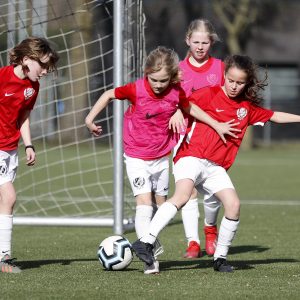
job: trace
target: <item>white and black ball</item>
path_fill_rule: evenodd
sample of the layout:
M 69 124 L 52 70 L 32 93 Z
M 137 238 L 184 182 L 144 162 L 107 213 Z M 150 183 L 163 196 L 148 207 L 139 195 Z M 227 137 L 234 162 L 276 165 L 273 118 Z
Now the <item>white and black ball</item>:
M 106 238 L 100 243 L 97 253 L 98 258 L 103 267 L 107 270 L 123 270 L 129 266 L 133 259 L 133 255 L 131 243 L 124 237 L 118 235 L 114 235 Z

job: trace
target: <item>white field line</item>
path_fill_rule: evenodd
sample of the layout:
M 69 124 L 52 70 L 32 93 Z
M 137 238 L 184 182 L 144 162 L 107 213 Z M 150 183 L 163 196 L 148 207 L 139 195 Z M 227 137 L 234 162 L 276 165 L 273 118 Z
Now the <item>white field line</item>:
M 262 205 L 279 206 L 300 206 L 300 200 L 246 200 L 240 199 L 241 205 Z M 200 202 L 203 203 L 202 199 Z
M 105 197 L 89 198 L 76 197 L 72 197 L 72 199 L 69 199 L 65 197 L 58 197 L 46 199 L 43 196 L 43 199 L 36 199 L 33 201 L 40 201 L 41 203 L 44 201 L 52 201 L 54 200 L 58 203 L 63 202 L 71 204 L 72 203 L 76 204 L 80 203 L 89 202 L 107 202 L 113 198 L 109 197 Z M 240 199 L 242 205 L 271 205 L 278 206 L 282 205 L 283 206 L 296 206 L 300 205 L 300 200 L 264 200 L 244 199 L 246 200 Z M 20 204 L 24 201 L 31 201 L 35 198 L 29 197 L 18 197 L 18 202 L 19 200 Z M 125 199 L 125 202 L 132 202 L 132 198 L 128 198 L 130 199 Z M 199 199 L 199 203 L 203 203 L 203 200 Z

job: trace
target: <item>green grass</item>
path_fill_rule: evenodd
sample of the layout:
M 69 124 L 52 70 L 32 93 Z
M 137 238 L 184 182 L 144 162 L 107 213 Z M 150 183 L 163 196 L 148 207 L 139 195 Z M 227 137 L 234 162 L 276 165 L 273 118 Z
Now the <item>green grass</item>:
M 166 251 L 160 256 L 160 275 L 147 276 L 142 273 L 143 265 L 136 257 L 126 271 L 104 271 L 96 257 L 97 247 L 101 240 L 113 233 L 111 228 L 88 228 L 15 226 L 13 236 L 13 252 L 23 270 L 21 274 L 0 274 L 1 294 L 0 299 L 211 299 L 299 299 L 300 291 L 300 260 L 299 256 L 300 242 L 299 236 L 300 222 L 299 177 L 299 147 L 287 148 L 263 149 L 246 152 L 241 152 L 235 165 L 230 171 L 231 176 L 241 198 L 241 220 L 238 232 L 229 253 L 228 259 L 236 269 L 233 274 L 222 274 L 213 271 L 210 257 L 205 256 L 195 260 L 182 258 L 186 246 L 184 236 L 183 228 L 179 214 L 161 234 L 160 238 Z M 128 232 L 124 234 L 130 241 L 136 240 L 134 232 Z M 204 236 L 201 228 L 200 236 L 203 241 Z M 200 203 L 201 214 L 203 217 L 203 207 Z M 204 221 L 201 216 L 200 225 Z

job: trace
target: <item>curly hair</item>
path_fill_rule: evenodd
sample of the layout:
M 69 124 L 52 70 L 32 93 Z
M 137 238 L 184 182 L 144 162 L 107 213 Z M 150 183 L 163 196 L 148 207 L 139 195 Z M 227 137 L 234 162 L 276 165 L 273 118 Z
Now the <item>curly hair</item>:
M 243 71 L 247 74 L 247 82 L 245 87 L 241 95 L 244 98 L 258 105 L 263 99 L 260 93 L 261 93 L 268 84 L 267 81 L 268 76 L 266 71 L 262 80 L 259 79 L 258 74 L 259 67 L 254 63 L 250 57 L 243 55 L 233 55 L 226 57 L 224 61 L 225 65 L 225 75 L 230 68 L 235 67 Z

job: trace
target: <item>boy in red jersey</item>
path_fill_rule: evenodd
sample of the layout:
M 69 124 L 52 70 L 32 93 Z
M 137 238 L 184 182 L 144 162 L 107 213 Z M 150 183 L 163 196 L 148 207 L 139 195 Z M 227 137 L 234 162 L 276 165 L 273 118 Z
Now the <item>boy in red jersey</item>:
M 59 58 L 55 50 L 53 50 L 47 40 L 35 37 L 31 37 L 24 40 L 9 52 L 10 65 L 0 68 L 0 143 L 0 266 L 1 272 L 8 273 L 18 273 L 22 270 L 14 264 L 11 255 L 11 242 L 13 222 L 13 210 L 16 200 L 16 193 L 13 184 L 15 178 L 18 165 L 18 156 L 17 152 L 19 139 L 22 137 L 25 147 L 26 158 L 28 167 L 35 165 L 35 150 L 31 142 L 29 117 L 36 101 L 39 90 L 39 80 L 48 73 L 56 70 L 56 63 Z
M 211 116 L 220 122 L 234 119 L 239 122 L 238 127 L 241 131 L 236 138 L 230 136 L 225 145 L 210 127 L 203 123 L 195 121 L 191 124 L 174 160 L 175 164 L 174 173 L 176 185 L 174 195 L 159 208 L 151 222 L 147 234 L 132 244 L 135 253 L 144 262 L 151 263 L 153 259 L 152 245 L 160 232 L 176 214 L 179 209 L 188 201 L 194 187 L 199 191 L 204 191 L 206 197 L 216 196 L 224 207 L 224 215 L 220 227 L 216 249 L 213 261 L 213 267 L 215 271 L 224 272 L 233 272 L 233 267 L 226 262 L 227 254 L 238 227 L 240 214 L 240 201 L 232 183 L 226 171 L 230 168 L 233 163 L 247 128 L 251 125 L 262 125 L 268 121 L 279 123 L 289 123 L 300 122 L 300 116 L 282 112 L 276 112 L 257 106 L 261 99 L 258 93 L 266 84 L 257 77 L 256 66 L 248 56 L 234 55 L 228 57 L 225 61 L 225 82 L 223 87 L 206 87 L 192 94 L 189 100 L 198 105 Z

